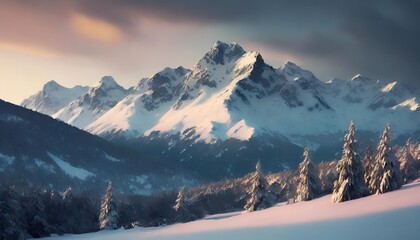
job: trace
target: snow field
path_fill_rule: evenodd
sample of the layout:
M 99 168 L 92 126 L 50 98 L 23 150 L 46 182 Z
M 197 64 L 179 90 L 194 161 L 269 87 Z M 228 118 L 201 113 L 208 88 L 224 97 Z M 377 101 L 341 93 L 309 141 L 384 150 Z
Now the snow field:
M 243 213 L 239 212 L 214 215 L 193 222 L 153 228 L 136 228 L 128 230 L 103 231 L 79 235 L 68 235 L 49 238 L 62 240 L 73 239 L 123 239 L 127 240 L 134 239 L 174 239 L 178 240 L 199 239 L 205 240 L 216 239 L 239 239 L 243 240 L 268 239 L 280 239 L 297 240 L 318 239 L 327 240 L 331 239 L 350 240 L 357 239 L 361 240 L 376 239 L 386 240 L 390 239 L 416 240 L 420 239 L 420 181 L 405 185 L 402 189 L 380 195 L 374 195 L 363 198 L 342 203 L 333 204 L 329 195 L 310 201 L 287 205 L 279 204 L 271 208 L 250 213 Z

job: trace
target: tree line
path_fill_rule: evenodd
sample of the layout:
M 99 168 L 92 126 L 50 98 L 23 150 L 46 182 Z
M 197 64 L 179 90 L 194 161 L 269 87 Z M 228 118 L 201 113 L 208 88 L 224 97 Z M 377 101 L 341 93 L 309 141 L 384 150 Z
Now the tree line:
M 194 220 L 203 217 L 204 215 L 243 209 L 247 212 L 256 211 L 270 207 L 278 202 L 285 201 L 292 203 L 310 200 L 332 192 L 332 202 L 337 203 L 347 201 L 374 194 L 380 194 L 399 189 L 404 184 L 419 176 L 420 162 L 414 145 L 409 140 L 397 153 L 392 147 L 390 140 L 390 125 L 386 126 L 375 149 L 369 145 L 362 159 L 355 133 L 355 126 L 352 121 L 345 135 L 341 159 L 336 163 L 323 163 L 316 165 L 312 163 L 309 148 L 304 148 L 303 160 L 295 171 L 287 171 L 265 176 L 258 161 L 255 171 L 241 178 L 189 188 L 182 188 L 177 192 L 173 191 L 154 196 L 114 196 L 111 182 L 102 196 L 75 195 L 70 187 L 61 194 L 56 191 L 42 191 L 38 189 L 20 190 L 10 186 L 1 186 L 0 191 L 0 239 L 24 239 L 30 237 L 44 237 L 54 233 L 82 233 L 105 229 L 130 228 L 136 226 L 154 226 Z M 272 175 L 281 176 L 273 180 Z

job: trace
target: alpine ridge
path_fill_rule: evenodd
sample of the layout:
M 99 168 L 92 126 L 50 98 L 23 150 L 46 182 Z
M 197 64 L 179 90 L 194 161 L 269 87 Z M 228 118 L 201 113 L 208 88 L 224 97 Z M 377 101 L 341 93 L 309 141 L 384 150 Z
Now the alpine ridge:
M 104 77 L 98 86 L 91 88 L 82 95 L 74 95 L 72 101 L 60 101 L 53 98 L 44 99 L 39 97 L 39 93 L 23 101 L 22 105 L 47 114 L 95 134 L 111 139 L 116 137 L 130 139 L 149 136 L 153 133 L 168 135 L 178 134 L 184 139 L 193 139 L 210 143 L 228 139 L 248 140 L 253 137 L 266 134 L 277 135 L 288 138 L 299 145 L 303 145 L 302 139 L 315 136 L 341 133 L 351 119 L 357 123 L 358 130 L 377 132 L 388 122 L 393 126 L 393 130 L 396 135 L 406 134 L 420 129 L 420 117 L 418 95 L 399 82 L 388 83 L 378 80 L 373 80 L 359 74 L 348 80 L 333 79 L 329 81 L 321 81 L 312 72 L 303 69 L 292 62 L 288 62 L 279 68 L 275 68 L 266 63 L 261 54 L 257 52 L 248 52 L 236 43 L 225 43 L 217 41 L 191 70 L 182 67 L 165 69 L 151 77 L 141 79 L 137 85 L 127 90 L 118 85 L 111 77 Z M 36 107 L 51 104 L 58 106 L 46 111 Z M 307 140 L 303 141 L 307 146 Z
M 77 98 L 87 91 L 88 87 L 76 86 L 72 88 L 67 88 L 60 85 L 55 81 L 51 80 L 44 85 L 43 89 L 27 99 L 24 100 L 21 104 L 21 106 L 43 113 L 47 115 L 52 115 L 73 100 Z
M 67 104 L 67 105 L 51 116 L 57 118 L 77 127 L 82 129 L 101 116 L 107 111 L 113 107 L 123 98 L 128 94 L 128 91 L 116 83 L 114 79 L 110 76 L 104 76 L 96 86 L 89 88 L 88 92 Z

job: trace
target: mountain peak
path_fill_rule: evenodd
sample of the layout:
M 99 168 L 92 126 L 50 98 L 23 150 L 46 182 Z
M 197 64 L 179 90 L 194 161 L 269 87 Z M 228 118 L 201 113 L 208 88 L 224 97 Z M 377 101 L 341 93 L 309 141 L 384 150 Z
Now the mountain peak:
M 43 90 L 48 92 L 49 91 L 53 91 L 63 87 L 54 80 L 52 80 L 48 82 L 43 86 Z
M 342 84 L 346 82 L 347 81 L 339 78 L 333 78 L 325 82 L 327 84 Z
M 191 70 L 185 68 L 182 66 L 177 66 L 179 67 L 175 68 L 175 72 L 178 74 L 187 74 L 185 73 Z
M 172 82 L 177 82 L 181 81 L 190 70 L 185 68 L 181 66 L 175 67 L 177 68 L 166 67 L 162 70 L 155 74 L 151 77 L 147 78 L 142 78 L 137 84 L 134 88 L 134 91 L 141 92 L 148 90 L 157 89 L 155 88 L 165 87 L 164 84 L 170 84 L 170 85 L 174 84 L 176 85 L 177 84 Z
M 212 47 L 209 52 L 205 53 L 204 59 L 208 62 L 212 61 L 216 64 L 220 64 L 224 65 L 227 60 L 229 62 L 233 60 L 235 61 L 245 53 L 245 50 L 238 44 L 234 42 L 232 43 L 226 43 L 219 41 L 217 41 Z
M 292 68 L 296 68 L 301 69 L 298 65 L 290 61 L 288 61 L 283 65 L 286 67 Z
M 174 73 L 178 75 L 184 75 L 191 70 L 184 68 L 183 66 L 179 66 L 175 68 L 165 67 L 167 68 L 165 68 L 161 71 L 156 74 L 172 74 Z
M 229 43 L 223 42 L 219 40 L 218 40 L 213 44 L 213 48 L 217 48 L 222 46 L 223 47 L 231 46 L 243 48 L 240 45 L 235 42 Z
M 307 71 L 307 70 L 302 69 L 301 67 L 294 63 L 290 61 L 288 61 L 280 68 L 283 69 L 285 70 L 283 71 L 287 71 L 291 72 L 296 73 Z
M 363 78 L 365 77 L 361 74 L 359 73 L 357 74 L 351 78 L 351 81 L 362 78 Z
M 51 115 L 55 113 L 60 109 L 70 102 L 82 95 L 88 90 L 88 87 L 84 87 L 78 85 L 72 88 L 68 88 L 63 86 L 59 84 L 56 81 L 52 80 L 43 85 L 42 90 L 22 101 L 21 106 L 40 112 L 46 114 Z
M 355 76 L 350 79 L 350 83 L 352 84 L 356 84 L 358 87 L 361 83 L 362 85 L 365 84 L 374 84 L 378 82 L 374 80 L 362 75 L 363 74 L 356 74 Z
M 97 86 L 101 88 L 108 89 L 114 88 L 116 87 L 120 87 L 120 86 L 115 80 L 112 76 L 105 76 L 103 77 L 102 77 Z
M 304 78 L 308 80 L 311 79 L 316 79 L 316 78 L 313 73 L 307 70 L 301 68 L 301 67 L 294 63 L 290 61 L 289 61 L 280 68 L 280 72 L 283 73 L 287 80 L 288 79 L 290 81 L 294 81 L 299 79 Z
M 90 88 L 86 93 L 69 103 L 53 115 L 54 118 L 57 118 L 65 122 L 81 129 L 85 127 L 97 119 L 123 99 L 128 93 L 128 91 L 117 83 L 112 76 L 103 76 L 96 86 Z
M 360 74 L 357 74 L 351 78 L 351 81 L 371 81 L 371 79 L 359 73 Z

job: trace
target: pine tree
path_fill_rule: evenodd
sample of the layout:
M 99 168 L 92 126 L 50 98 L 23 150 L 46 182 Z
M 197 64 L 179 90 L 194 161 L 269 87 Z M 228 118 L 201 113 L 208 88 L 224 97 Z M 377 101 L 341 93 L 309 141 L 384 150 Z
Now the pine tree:
M 28 225 L 28 232 L 31 236 L 35 238 L 44 237 L 50 236 L 50 227 L 46 220 L 45 207 L 44 202 L 39 193 L 35 190 L 28 193 L 28 195 L 25 200 L 26 216 L 26 221 Z
M 189 204 L 185 196 L 185 187 L 182 187 L 178 193 L 177 200 L 176 198 L 175 204 L 173 207 L 176 213 L 175 214 L 174 220 L 177 222 L 183 222 L 191 220 L 196 218 L 193 213 L 192 214 L 189 208 Z
M 303 155 L 304 159 L 299 165 L 299 172 L 298 183 L 296 191 L 296 195 L 294 198 L 296 202 L 305 201 L 314 199 L 320 190 L 320 186 L 319 179 L 316 174 L 314 166 L 310 159 L 309 153 L 309 149 L 305 147 Z
M 176 198 L 175 205 L 173 207 L 176 212 L 177 210 L 177 212 L 182 210 L 186 210 L 187 203 L 186 202 L 184 196 L 185 187 L 182 187 L 178 193 L 177 200 Z
M 328 194 L 332 193 L 333 189 L 334 182 L 337 178 L 337 174 L 336 170 L 337 166 L 337 162 L 336 161 L 333 161 L 329 162 L 322 162 L 318 165 L 319 171 L 319 177 L 321 184 L 321 193 L 324 194 Z
M 416 161 L 414 154 L 415 150 L 415 146 L 416 145 L 412 144 L 411 139 L 406 140 L 406 144 L 402 150 L 402 152 L 400 160 L 400 167 L 401 171 L 404 181 L 407 181 L 411 179 L 417 178 L 417 174 Z
M 261 165 L 259 161 L 256 166 L 256 171 L 252 174 L 250 182 L 251 182 L 251 186 L 248 192 L 250 194 L 250 198 L 244 208 L 246 210 L 249 212 L 255 211 L 267 208 L 271 206 L 271 204 L 268 198 L 268 193 L 266 189 L 266 188 L 268 184 L 266 180 L 261 171 Z
M 338 179 L 334 183 L 332 198 L 332 201 L 335 203 L 342 202 L 366 196 L 368 192 L 364 179 L 364 175 L 363 168 L 360 158 L 357 152 L 358 145 L 354 135 L 355 135 L 355 127 L 353 122 L 351 121 L 347 134 L 345 134 L 344 139 L 343 151 L 342 158 L 339 162 L 337 166 Z
M 63 201 L 67 202 L 72 200 L 74 197 L 72 192 L 72 188 L 70 186 L 68 187 L 67 188 L 63 194 L 63 198 L 62 196 Z
M 406 143 L 406 144 L 402 150 L 402 154 L 400 160 L 400 168 L 403 180 L 406 184 L 409 180 L 416 178 L 417 176 L 417 169 L 416 169 L 414 156 L 412 154 L 412 148 L 411 139 L 408 139 Z
M 375 167 L 372 173 L 372 180 L 369 188 L 372 189 L 372 193 L 380 194 L 395 190 L 401 188 L 402 182 L 400 167 L 399 162 L 396 158 L 391 146 L 390 145 L 390 126 L 391 125 L 387 124 L 380 138 L 380 141 L 377 148 L 376 163 Z
M 25 220 L 24 212 L 20 196 L 10 187 L 0 186 L 0 239 L 27 239 L 29 236 L 26 230 L 28 227 Z
M 371 146 L 372 145 L 368 145 L 367 149 L 366 147 L 365 156 L 363 162 L 364 172 L 364 176 L 365 182 L 370 192 L 372 192 L 373 189 L 370 188 L 372 180 L 372 173 L 376 164 L 375 163 L 375 158 L 373 150 Z
M 107 189 L 106 193 L 102 199 L 101 207 L 100 212 L 99 219 L 100 229 L 106 229 L 110 230 L 119 228 L 118 227 L 118 220 L 119 222 L 118 216 L 117 207 L 113 198 L 112 187 L 112 183 L 110 182 Z

